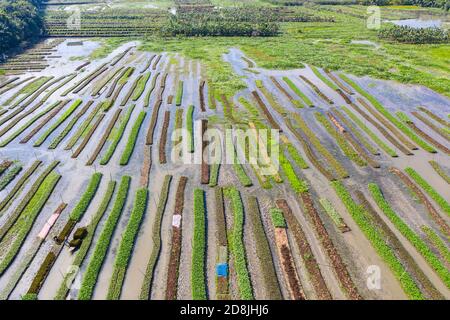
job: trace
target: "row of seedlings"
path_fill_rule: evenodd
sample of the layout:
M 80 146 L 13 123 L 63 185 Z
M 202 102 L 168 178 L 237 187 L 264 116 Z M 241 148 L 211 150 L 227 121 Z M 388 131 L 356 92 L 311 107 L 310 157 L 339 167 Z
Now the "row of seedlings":
M 69 100 L 68 100 L 60 102 L 44 119 L 43 119 L 38 123 L 36 127 L 35 127 L 23 138 L 20 141 L 21 145 L 26 143 L 30 140 L 44 127 L 52 120 L 56 117 L 56 115 L 71 101 Z
M 216 296 L 217 300 L 230 300 L 229 277 L 229 271 L 228 262 L 229 256 L 228 249 L 227 230 L 226 219 L 224 207 L 223 190 L 221 187 L 214 188 L 215 196 L 215 214 L 216 236 L 217 246 L 216 269 Z
M 125 114 L 121 116 L 119 122 L 118 127 L 114 128 L 110 134 L 107 139 L 110 143 L 106 151 L 103 155 L 100 161 L 100 165 L 104 165 L 108 164 L 124 134 L 125 130 L 135 106 L 136 105 L 132 105 L 128 107 L 128 108 Z
M 231 187 L 224 189 L 224 196 L 230 200 L 232 215 L 233 219 L 233 223 L 230 230 L 228 230 L 229 239 L 228 240 L 231 245 L 230 248 L 230 257 L 232 261 L 237 280 L 237 284 L 239 292 L 240 299 L 245 300 L 253 300 L 254 298 L 252 285 L 248 268 L 245 246 L 243 241 L 244 219 L 245 214 L 241 196 L 238 190 L 233 187 Z
M 418 127 L 416 125 L 411 119 L 410 117 L 403 112 L 397 110 L 396 114 L 399 119 L 405 123 L 419 136 L 435 147 L 443 152 L 448 155 L 450 155 L 450 149 L 433 138 Z
M 413 153 L 407 148 L 403 145 L 394 137 L 382 126 L 369 115 L 365 112 L 357 105 L 353 103 L 350 103 L 350 106 L 356 111 L 368 122 L 376 128 L 388 141 L 403 153 L 406 155 L 413 155 Z M 346 109 L 343 110 L 346 111 Z
M 443 138 L 448 141 L 450 141 L 450 133 L 442 128 L 436 125 L 431 121 L 425 117 L 421 114 L 416 111 L 412 111 L 411 114 L 415 116 L 418 119 Z
M 50 232 L 60 216 L 67 206 L 67 203 L 61 203 L 56 209 L 41 230 L 31 245 L 27 250 L 23 256 L 21 260 L 19 265 L 14 268 L 14 272 L 0 293 L 0 300 L 7 300 L 33 261 L 42 245 L 45 241 Z M 32 295 L 32 298 L 37 297 L 37 293 Z
M 127 165 L 130 160 L 131 157 L 134 150 L 139 133 L 140 129 L 145 118 L 147 113 L 145 111 L 141 111 L 138 116 L 136 120 L 136 121 L 131 129 L 128 139 L 122 154 L 119 162 L 121 166 Z
M 116 186 L 116 181 L 109 181 L 105 192 L 101 202 L 95 213 L 88 224 L 86 226 L 87 236 L 83 240 L 76 253 L 75 257 L 70 265 L 80 268 L 86 257 L 90 248 L 91 248 L 94 238 L 95 233 L 101 220 L 105 214 L 113 197 Z M 60 285 L 54 298 L 56 300 L 65 300 L 70 290 L 73 279 L 74 281 L 74 276 L 73 272 L 69 272 L 65 273 L 61 285 Z M 70 270 L 76 270 L 74 267 Z
M 148 199 L 148 188 L 141 188 L 136 191 L 135 200 L 131 214 L 121 240 L 119 246 L 116 256 L 112 274 L 107 295 L 107 300 L 118 300 L 120 297 L 126 273 L 140 226 L 146 211 Z
M 64 150 L 71 150 L 76 144 L 82 136 L 84 136 L 89 129 L 90 125 L 92 128 L 92 122 L 97 115 L 101 112 L 102 107 L 104 107 L 103 103 L 97 103 L 96 107 L 92 110 L 71 137 L 64 148 Z
M 342 74 L 339 76 L 346 82 L 357 92 L 373 105 L 375 109 L 394 125 L 397 128 L 410 139 L 425 150 L 431 153 L 435 153 L 435 149 L 430 146 L 416 135 L 404 124 L 394 116 L 373 96 L 363 89 L 354 81 Z M 364 101 L 361 98 L 360 101 Z M 385 121 L 381 123 L 385 124 Z
M 294 98 L 280 83 L 275 77 L 271 76 L 270 78 L 273 83 L 278 89 L 278 90 L 282 92 L 291 103 L 295 106 L 299 108 L 303 108 L 304 107 L 303 103 L 299 100 Z
M 305 105 L 309 107 L 314 107 L 314 105 L 310 98 L 303 92 L 299 89 L 297 85 L 290 79 L 287 77 L 283 77 L 283 80 L 295 94 L 299 97 L 301 102 L 302 102 L 302 105 Z
M 362 159 L 368 163 L 371 167 L 376 168 L 380 168 L 380 163 L 372 159 L 366 151 L 362 146 L 362 143 L 352 136 L 344 127 L 340 122 L 332 113 L 328 112 L 327 111 L 327 115 L 331 122 L 337 130 L 350 144 L 361 157 Z
M 165 300 L 177 300 L 178 283 L 179 269 L 181 252 L 182 242 L 182 217 L 184 209 L 185 191 L 188 178 L 183 176 L 179 180 L 176 193 L 175 205 L 172 217 L 172 237 L 169 262 L 166 285 L 166 289 Z
M 450 205 L 447 200 L 432 187 L 419 173 L 412 168 L 411 167 L 407 167 L 406 169 L 405 167 L 405 172 L 432 198 L 447 215 L 450 216 Z
M 37 160 L 33 162 L 33 163 L 22 175 L 14 186 L 8 193 L 0 202 L 0 217 L 2 216 L 9 207 L 14 199 L 19 196 L 25 184 L 42 163 L 42 161 L 38 160 Z
M 92 298 L 97 280 L 105 259 L 109 248 L 111 244 L 111 240 L 126 202 L 128 195 L 131 179 L 129 176 L 123 176 L 121 180 L 115 200 L 111 211 L 102 229 L 93 252 L 89 259 L 86 270 L 82 276 L 81 285 L 78 294 L 78 300 L 89 300 Z
M 206 300 L 207 298 L 206 278 L 205 271 L 205 262 L 206 258 L 205 254 L 206 250 L 206 234 L 207 226 L 205 198 L 204 192 L 202 189 L 196 188 L 194 191 L 194 209 L 193 207 L 194 221 L 193 239 L 192 248 L 192 264 L 191 277 L 192 299 L 195 300 Z
M 347 157 L 359 166 L 363 167 L 367 165 L 367 163 L 356 151 L 348 142 L 331 124 L 322 113 L 317 112 L 315 115 L 316 120 L 318 121 L 335 140 L 342 151 Z
M 319 266 L 312 251 L 301 225 L 293 213 L 287 201 L 283 199 L 276 200 L 277 207 L 281 210 L 283 215 L 286 220 L 287 224 L 293 235 L 298 249 L 300 253 L 307 271 L 310 281 L 314 288 L 315 293 L 318 299 L 323 300 L 331 300 L 332 298 L 328 288 L 320 270 Z
M 419 288 L 410 274 L 405 268 L 396 256 L 394 251 L 387 241 L 386 237 L 378 229 L 367 217 L 367 213 L 363 206 L 358 205 L 353 199 L 346 187 L 339 181 L 335 181 L 331 183 L 334 189 L 349 213 L 360 229 L 369 241 L 378 254 L 386 263 L 392 271 L 394 275 L 398 280 L 405 293 L 409 299 L 425 299 Z
M 11 264 L 20 250 L 36 219 L 52 194 L 61 177 L 60 175 L 53 171 L 58 163 L 53 163 L 43 172 L 33 185 L 27 194 L 18 205 L 5 224 L 2 226 L 1 231 L 0 251 L 2 254 L 0 265 L 0 275 L 4 273 Z
M 430 217 L 440 228 L 443 233 L 448 237 L 450 236 L 450 228 L 446 222 L 441 216 L 429 200 L 418 186 L 404 173 L 397 168 L 393 167 L 389 167 L 389 171 L 400 179 L 418 198 L 421 203 L 425 206 Z
M 441 262 L 438 258 L 416 232 L 412 230 L 392 208 L 385 198 L 379 186 L 371 182 L 368 187 L 368 188 L 374 200 L 383 213 L 386 215 L 391 222 L 399 231 L 416 249 L 424 258 L 431 267 L 441 279 L 448 288 L 450 288 L 450 272 Z
M 296 138 L 301 144 L 305 153 L 305 154 L 308 159 L 321 174 L 325 176 L 328 180 L 332 181 L 332 180 L 336 179 L 331 169 L 327 168 L 322 164 L 320 160 L 315 154 L 307 139 L 305 139 L 301 133 L 295 128 L 293 123 L 290 119 L 286 119 L 286 124 L 288 128 L 289 128 Z
M 163 101 L 162 98 L 163 91 L 165 90 L 165 85 L 167 77 L 167 73 L 166 72 L 161 79 L 160 85 L 160 89 L 158 94 L 158 98 L 154 105 L 153 110 L 146 137 L 146 145 L 151 145 L 154 143 L 153 139 L 157 121 L 158 120 L 159 112 L 160 109 Z
M 282 210 L 275 208 L 271 208 L 269 213 L 274 231 L 274 239 L 277 249 L 277 253 L 282 266 L 283 274 L 289 289 L 289 295 L 292 300 L 304 300 L 306 299 L 293 258 L 289 242 L 286 228 L 287 226 Z
M 5 147 L 30 127 L 37 121 L 44 116 L 48 114 L 53 110 L 54 110 L 62 103 L 59 101 L 52 104 L 47 108 L 41 112 L 35 115 L 29 120 L 10 135 L 2 141 L 0 143 L 0 147 Z
M 343 105 L 342 109 L 348 117 L 350 119 L 363 131 L 385 152 L 392 157 L 398 157 L 398 156 L 394 149 L 387 145 L 384 141 L 379 138 L 377 134 L 367 127 L 367 125 L 354 114 L 351 110 L 344 106 Z M 347 128 L 350 128 L 350 125 L 346 123 L 344 116 L 340 112 L 339 114 L 337 109 L 333 109 L 333 112 L 339 116 L 342 122 L 344 122 L 347 126 Z M 364 140 L 360 138 L 360 142 Z M 347 122 L 350 123 L 348 119 L 347 118 Z M 356 129 L 352 132 L 356 132 Z
M 77 204 L 72 211 L 69 216 L 68 220 L 63 228 L 56 238 L 56 243 L 60 244 L 64 243 L 69 236 L 76 225 L 82 218 L 86 212 L 92 201 L 96 193 L 102 179 L 103 175 L 97 172 L 92 175 L 90 180 L 83 194 Z
M 440 164 L 433 160 L 430 160 L 429 162 L 432 167 L 436 172 L 436 173 L 444 179 L 447 183 L 448 184 L 450 184 L 450 175 L 448 175 L 444 169 Z
M 366 217 L 379 231 L 387 240 L 394 252 L 406 270 L 411 274 L 423 293 L 428 297 L 434 299 L 442 299 L 442 296 L 422 270 L 418 265 L 416 261 L 402 244 L 398 238 L 369 202 L 363 193 L 359 190 L 356 191 L 356 196 L 361 206 L 365 209 Z
M 297 124 L 298 124 L 299 128 L 309 140 L 310 142 L 322 156 L 326 159 L 329 164 L 340 178 L 346 178 L 350 176 L 347 171 L 339 161 L 331 154 L 329 150 L 325 148 L 314 133 L 309 127 L 304 119 L 300 115 L 295 113 L 291 115 Z
M 349 135 L 353 136 L 356 141 L 372 154 L 376 156 L 380 154 L 379 150 L 374 146 L 372 144 L 355 125 L 353 125 L 349 119 L 345 117 L 345 116 L 340 110 L 336 108 L 332 108 L 333 115 L 338 123 L 340 122 L 346 127 L 344 131 Z
M 165 164 L 167 163 L 166 150 L 167 139 L 168 129 L 170 121 L 170 111 L 165 111 L 163 126 L 161 130 L 161 134 L 159 140 L 159 160 L 160 164 Z
M 144 276 L 144 280 L 142 285 L 139 300 L 149 300 L 151 296 L 155 270 L 161 253 L 162 238 L 161 240 L 161 230 L 162 222 L 168 199 L 172 177 L 171 175 L 166 175 L 163 182 L 158 204 L 156 210 L 155 219 L 152 228 L 152 242 L 153 244 L 150 257 L 148 262 Z
M 118 108 L 114 114 L 102 136 L 95 149 L 91 156 L 86 163 L 88 166 L 93 164 L 104 146 L 108 138 L 115 127 L 115 125 L 121 114 L 122 110 L 122 109 Z
M 61 125 L 69 118 L 82 103 L 82 100 L 78 99 L 54 122 L 34 143 L 34 146 L 37 147 L 41 146 L 48 137 Z
M 404 145 L 409 149 L 412 150 L 417 150 L 418 148 L 401 134 L 400 131 L 389 122 L 385 120 L 385 119 L 380 113 L 376 111 L 364 100 L 360 98 L 356 98 L 360 105 L 361 105 L 377 120 L 386 128 Z

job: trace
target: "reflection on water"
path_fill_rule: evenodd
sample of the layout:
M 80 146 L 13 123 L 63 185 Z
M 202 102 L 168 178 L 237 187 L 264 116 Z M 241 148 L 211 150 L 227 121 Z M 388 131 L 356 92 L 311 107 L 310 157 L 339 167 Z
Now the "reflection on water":
M 433 28 L 431 27 L 440 28 L 442 25 L 442 20 L 432 20 L 412 19 L 405 19 L 401 20 L 393 20 L 387 21 L 399 26 L 406 26 L 419 29 L 420 28 Z

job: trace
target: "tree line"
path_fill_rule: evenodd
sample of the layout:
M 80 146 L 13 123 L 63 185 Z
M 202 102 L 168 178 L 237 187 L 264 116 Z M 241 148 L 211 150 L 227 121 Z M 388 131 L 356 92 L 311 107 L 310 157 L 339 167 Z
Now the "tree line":
M 0 58 L 10 49 L 18 47 L 25 41 L 29 39 L 40 35 L 43 27 L 42 18 L 40 11 L 41 0 L 1 0 L 0 5 Z

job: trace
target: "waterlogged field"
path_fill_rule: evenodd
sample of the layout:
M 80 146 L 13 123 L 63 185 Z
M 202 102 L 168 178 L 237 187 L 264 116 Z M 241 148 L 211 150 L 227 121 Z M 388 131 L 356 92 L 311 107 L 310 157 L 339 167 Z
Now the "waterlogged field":
M 322 21 L 282 22 L 280 37 L 159 38 L 155 35 L 141 36 L 143 26 L 137 24 L 128 38 L 101 38 L 112 23 L 85 34 L 64 34 L 54 21 L 54 38 L 42 40 L 38 45 L 1 66 L 5 72 L 0 81 L 0 299 L 329 299 L 450 299 L 449 243 L 450 231 L 450 118 L 448 44 L 421 46 L 384 42 L 364 26 L 361 6 L 319 6 L 296 9 L 318 17 Z M 261 155 L 256 162 L 212 163 L 200 155 L 214 144 L 204 133 L 223 133 L 238 129 L 247 134 L 246 139 L 220 140 L 222 146 L 241 159 L 250 157 L 247 146 L 257 147 Z M 418 11 L 436 15 L 437 10 L 384 8 L 390 19 L 410 18 Z M 167 13 L 168 1 L 155 2 L 135 1 L 133 7 Z M 194 161 L 180 161 L 172 156 L 176 150 L 187 156 L 201 156 Z M 65 5 L 51 5 L 53 12 L 63 12 Z M 273 7 L 270 3 L 260 1 L 260 7 Z M 262 129 L 273 130 L 268 137 Z M 184 135 L 172 135 L 181 129 Z M 115 32 L 129 32 L 120 27 Z

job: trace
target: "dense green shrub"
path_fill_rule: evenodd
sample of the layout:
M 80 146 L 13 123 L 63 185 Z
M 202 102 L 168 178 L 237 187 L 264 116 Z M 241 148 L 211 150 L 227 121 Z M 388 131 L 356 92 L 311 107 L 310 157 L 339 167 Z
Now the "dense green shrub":
M 112 276 L 107 296 L 107 300 L 118 300 L 122 290 L 123 282 L 128 265 L 139 229 L 146 210 L 148 197 L 148 191 L 145 187 L 137 190 L 133 208 L 127 225 L 122 237 L 116 257 Z
M 450 216 L 450 205 L 443 196 L 438 193 L 423 177 L 412 168 L 411 167 L 407 167 L 406 169 L 405 167 L 405 172 L 433 199 L 440 207 L 446 214 Z
M 125 205 L 131 180 L 131 177 L 127 176 L 123 176 L 117 193 L 113 207 L 97 241 L 94 251 L 89 261 L 86 271 L 83 276 L 80 289 L 78 296 L 78 299 L 83 300 L 90 300 L 93 294 L 95 285 L 100 271 L 107 253 L 113 234 L 121 214 Z
M 192 298 L 195 300 L 206 300 L 207 298 L 206 288 L 205 269 L 206 231 L 205 199 L 203 190 L 199 189 L 194 189 L 194 233 L 193 237 L 191 281 L 192 289 Z
M 41 34 L 43 26 L 41 17 L 38 6 L 40 4 L 40 0 L 2 0 L 0 4 L 0 56 L 10 49 L 19 47 L 22 42 L 28 40 L 33 37 L 37 37 Z
M 276 22 L 260 21 L 239 21 L 222 10 L 209 13 L 197 12 L 193 12 L 174 15 L 171 15 L 167 22 L 162 28 L 163 35 L 174 36 L 180 35 L 187 36 L 276 36 L 279 32 L 279 26 Z
M 411 243 L 425 259 L 428 263 L 436 272 L 443 281 L 446 286 L 450 288 L 450 271 L 444 266 L 421 238 L 403 221 L 391 207 L 384 197 L 378 185 L 370 183 L 368 187 L 375 201 L 379 207 L 405 238 L 407 238 Z
M 102 178 L 102 173 L 97 172 L 93 174 L 85 191 L 76 206 L 72 211 L 69 218 L 75 221 L 80 221 L 82 217 L 87 210 L 90 204 L 96 193 Z
M 379 38 L 397 42 L 413 44 L 425 44 L 442 43 L 446 43 L 450 42 L 449 32 L 443 29 L 437 27 L 423 28 L 417 28 L 406 26 L 400 26 L 392 24 L 384 24 L 378 32 L 378 36 Z
M 120 165 L 123 165 L 121 166 L 127 165 L 130 159 L 132 154 L 135 147 L 136 141 L 138 137 L 139 132 L 146 115 L 146 111 L 142 111 L 139 115 L 130 132 L 127 143 L 121 157 L 120 161 Z

